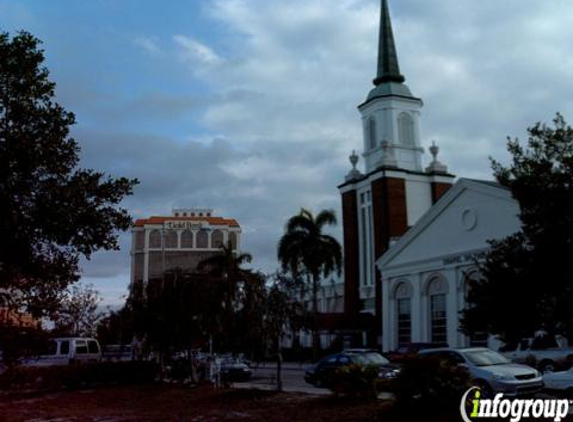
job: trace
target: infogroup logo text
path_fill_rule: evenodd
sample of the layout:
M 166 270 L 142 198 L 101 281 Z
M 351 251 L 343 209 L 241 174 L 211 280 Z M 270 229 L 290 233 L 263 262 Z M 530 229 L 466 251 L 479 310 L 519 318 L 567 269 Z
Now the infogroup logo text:
M 560 422 L 569 413 L 570 400 L 552 399 L 504 399 L 502 393 L 498 393 L 493 399 L 485 399 L 481 398 L 481 390 L 477 387 L 468 389 L 462 398 L 460 406 L 461 415 L 464 422 L 474 422 L 480 419 L 495 418 L 508 419 L 512 422 L 519 422 L 524 418 L 536 418 Z

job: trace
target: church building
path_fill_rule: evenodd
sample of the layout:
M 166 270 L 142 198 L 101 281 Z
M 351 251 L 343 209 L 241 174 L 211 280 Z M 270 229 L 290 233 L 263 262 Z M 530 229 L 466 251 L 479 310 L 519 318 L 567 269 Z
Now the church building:
M 519 206 L 507 189 L 495 182 L 461 179 L 454 184 L 455 177 L 438 159 L 439 148 L 435 143 L 424 141 L 420 128 L 423 101 L 411 92 L 400 70 L 387 0 L 382 0 L 378 52 L 378 65 L 374 86 L 358 109 L 362 119 L 364 173 L 358 170 L 359 157 L 354 151 L 350 157 L 352 168 L 339 188 L 342 204 L 344 247 L 344 318 L 349 321 L 365 321 L 364 315 L 374 315 L 375 327 L 355 325 L 353 344 L 392 350 L 403 344 L 414 342 L 446 343 L 453 347 L 488 344 L 489 339 L 484 335 L 469 339 L 459 331 L 460 312 L 466 307 L 468 280 L 479 275 L 475 264 L 489 248 L 488 240 L 504 238 L 519 230 Z M 432 156 L 424 166 L 425 145 Z
M 382 316 L 382 282 L 380 273 L 376 267 L 376 262 L 452 185 L 454 178 L 437 159 L 438 147 L 434 145 L 430 148 L 434 159 L 425 169 L 423 165 L 424 151 L 420 126 L 421 111 L 424 102 L 412 93 L 400 71 L 387 0 L 382 0 L 381 11 L 377 74 L 373 82 L 374 86 L 358 109 L 362 117 L 364 153 L 364 174 L 356 168 L 359 158 L 354 152 L 350 158 L 352 169 L 339 189 L 342 199 L 344 246 L 345 313 L 347 318 L 354 318 L 361 313 L 370 313 L 376 315 L 377 333 L 370 335 L 369 343 L 381 343 L 380 323 Z

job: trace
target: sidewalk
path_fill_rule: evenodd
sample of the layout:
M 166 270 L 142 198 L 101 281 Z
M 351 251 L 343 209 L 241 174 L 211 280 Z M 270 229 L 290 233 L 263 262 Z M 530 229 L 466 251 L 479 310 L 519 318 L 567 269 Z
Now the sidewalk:
M 309 395 L 320 396 L 327 396 L 332 394 L 332 392 L 326 389 L 316 388 L 311 386 L 307 387 L 293 386 L 283 386 L 283 392 L 292 393 L 300 393 Z M 273 383 L 264 383 L 245 382 L 241 383 L 234 383 L 232 388 L 247 389 L 255 389 L 267 391 L 276 391 L 276 385 Z

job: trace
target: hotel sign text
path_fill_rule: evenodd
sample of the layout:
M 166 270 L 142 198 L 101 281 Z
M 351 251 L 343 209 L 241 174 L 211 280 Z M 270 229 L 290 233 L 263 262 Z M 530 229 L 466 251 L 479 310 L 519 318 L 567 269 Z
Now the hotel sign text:
M 206 223 L 202 222 L 190 221 L 165 221 L 164 224 L 164 228 L 167 229 L 180 229 L 199 230 L 206 226 Z

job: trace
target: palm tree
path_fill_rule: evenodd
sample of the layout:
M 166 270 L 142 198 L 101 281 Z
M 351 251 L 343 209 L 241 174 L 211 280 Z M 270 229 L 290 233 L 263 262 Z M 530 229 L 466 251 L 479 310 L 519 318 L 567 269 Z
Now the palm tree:
M 196 268 L 200 271 L 204 271 L 213 276 L 220 277 L 224 280 L 226 285 L 225 304 L 227 316 L 230 320 L 233 309 L 233 303 L 236 297 L 236 290 L 237 286 L 241 281 L 245 281 L 249 278 L 250 274 L 249 270 L 244 270 L 241 266 L 252 261 L 252 255 L 248 253 L 240 253 L 236 251 L 232 243 L 229 241 L 225 244 L 221 245 L 219 253 L 205 259 L 200 262 Z
M 319 339 L 317 330 L 318 294 L 321 275 L 327 277 L 335 271 L 340 275 L 342 255 L 341 247 L 338 241 L 333 237 L 322 232 L 326 226 L 338 224 L 334 210 L 322 210 L 315 218 L 310 211 L 303 208 L 300 213 L 290 218 L 286 224 L 285 233 L 279 241 L 278 246 L 278 257 L 284 270 L 289 270 L 296 279 L 304 274 L 306 278 L 306 284 L 311 286 L 312 300 L 312 312 L 314 316 L 313 337 L 313 356 L 316 361 L 319 346 Z

